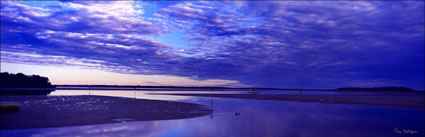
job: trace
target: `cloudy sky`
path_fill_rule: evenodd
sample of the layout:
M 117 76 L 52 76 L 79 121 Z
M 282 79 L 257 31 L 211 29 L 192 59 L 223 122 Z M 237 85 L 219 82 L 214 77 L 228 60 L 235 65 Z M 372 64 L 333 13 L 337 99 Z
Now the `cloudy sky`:
M 49 77 L 54 84 L 117 84 L 211 86 L 242 86 L 296 88 L 333 88 L 350 86 L 363 87 L 390 86 L 404 86 L 424 90 L 424 1 L 340 1 L 304 1 L 300 2 L 286 1 L 240 1 L 226 2 L 214 1 L 210 2 L 202 1 L 163 2 L 159 1 L 39 1 L 33 2 L 11 1 L 1 1 L 1 72 L 37 74 Z

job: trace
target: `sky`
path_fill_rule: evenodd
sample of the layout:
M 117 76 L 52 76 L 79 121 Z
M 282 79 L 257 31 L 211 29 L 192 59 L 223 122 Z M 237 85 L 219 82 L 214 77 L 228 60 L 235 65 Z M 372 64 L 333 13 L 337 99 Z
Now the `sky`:
M 35 74 L 48 77 L 53 84 L 86 84 L 143 85 L 208 86 L 293 88 L 322 88 L 400 86 L 424 90 L 424 1 L 225 1 L 53 1 L 47 1 L 1 1 L 1 72 Z

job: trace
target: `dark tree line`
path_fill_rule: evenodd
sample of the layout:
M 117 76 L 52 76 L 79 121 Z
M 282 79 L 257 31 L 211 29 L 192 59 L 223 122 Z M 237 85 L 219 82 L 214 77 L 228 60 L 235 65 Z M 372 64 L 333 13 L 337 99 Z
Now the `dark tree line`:
M 43 77 L 38 75 L 26 75 L 22 73 L 18 73 L 16 74 L 5 72 L 1 72 L 0 75 L 1 80 L 0 81 L 0 87 L 5 88 L 54 88 L 54 86 L 52 85 L 47 77 Z
M 39 90 L 33 89 L 31 88 L 55 88 L 55 86 L 51 84 L 48 78 L 37 75 L 26 75 L 22 73 L 18 73 L 16 74 L 5 72 L 1 72 L 0 75 L 0 89 L 0 94 L 3 95 L 44 95 L 48 94 L 54 90 L 50 89 L 43 89 Z M 22 89 L 14 89 L 16 88 L 24 88 Z

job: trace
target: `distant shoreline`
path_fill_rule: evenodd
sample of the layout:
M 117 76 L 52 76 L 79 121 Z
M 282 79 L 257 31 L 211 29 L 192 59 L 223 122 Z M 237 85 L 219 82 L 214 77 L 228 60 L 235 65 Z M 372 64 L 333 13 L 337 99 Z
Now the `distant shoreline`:
M 38 91 L 45 90 L 43 91 L 50 90 L 129 90 L 134 91 L 132 90 L 149 91 L 229 91 L 242 90 L 246 91 L 250 90 L 255 91 L 268 90 L 291 91 L 334 91 L 341 92 L 362 91 L 381 91 L 404 92 L 424 92 L 422 91 L 417 91 L 409 88 L 397 87 L 388 87 L 366 88 L 350 88 L 352 87 L 347 88 L 327 89 L 310 89 L 288 88 L 249 88 L 245 87 L 241 88 L 219 87 L 188 87 L 166 86 L 129 86 L 107 85 L 55 85 L 55 88 L 0 88 L 0 91 L 24 91 L 33 90 Z

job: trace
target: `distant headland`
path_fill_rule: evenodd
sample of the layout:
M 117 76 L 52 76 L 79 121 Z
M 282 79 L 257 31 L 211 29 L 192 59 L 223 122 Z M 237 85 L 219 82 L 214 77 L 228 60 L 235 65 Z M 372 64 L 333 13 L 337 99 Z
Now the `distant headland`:
M 353 87 L 346 87 L 342 88 L 338 88 L 337 90 L 342 91 L 410 91 L 408 92 L 413 91 L 417 91 L 415 90 L 410 88 L 402 87 L 377 87 L 369 88 Z

